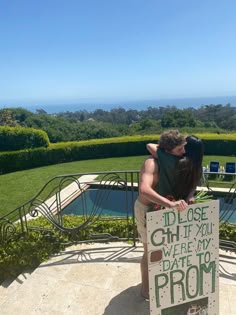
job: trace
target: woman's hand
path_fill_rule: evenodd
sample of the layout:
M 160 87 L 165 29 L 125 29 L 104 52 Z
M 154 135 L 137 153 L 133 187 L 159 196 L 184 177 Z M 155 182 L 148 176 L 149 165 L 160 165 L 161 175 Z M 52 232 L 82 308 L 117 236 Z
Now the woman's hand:
M 188 199 L 188 203 L 189 205 L 194 204 L 195 200 L 195 199 L 196 198 L 192 197 Z
M 188 206 L 188 204 L 184 201 L 186 200 L 181 200 L 173 202 L 173 205 L 170 207 L 177 209 L 178 212 L 181 212 L 185 210 Z

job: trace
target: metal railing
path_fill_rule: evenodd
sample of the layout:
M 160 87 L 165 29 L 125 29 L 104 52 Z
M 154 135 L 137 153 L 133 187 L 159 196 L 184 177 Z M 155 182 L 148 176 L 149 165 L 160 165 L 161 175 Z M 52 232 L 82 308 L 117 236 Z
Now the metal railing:
M 0 218 L 0 242 L 7 242 L 14 238 L 24 234 L 31 230 L 44 230 L 45 228 L 41 225 L 36 223 L 35 218 L 43 217 L 51 223 L 52 227 L 56 228 L 63 233 L 68 233 L 75 236 L 79 233 L 95 223 L 95 222 L 109 220 L 115 221 L 119 220 L 126 223 L 126 237 L 122 239 L 132 239 L 135 243 L 135 224 L 133 206 L 137 192 L 138 171 L 118 171 L 116 172 L 99 172 L 91 174 L 85 173 L 57 176 L 47 182 L 37 195 L 29 201 Z M 79 208 L 80 222 L 74 226 L 66 226 L 64 218 L 65 209 L 78 197 L 80 197 L 80 203 Z M 122 192 L 122 203 L 120 199 L 122 211 L 115 216 L 107 216 L 103 206 L 107 202 L 112 203 L 114 196 L 114 191 Z M 95 241 L 108 240 L 122 240 L 118 235 L 112 235 L 105 230 L 101 235 L 91 235 L 91 240 Z M 86 192 L 96 189 L 92 203 L 89 196 Z M 131 223 L 132 231 L 130 228 Z
M 30 230 L 45 230 L 45 227 L 33 219 L 42 217 L 51 223 L 52 227 L 57 229 L 63 233 L 67 233 L 76 237 L 78 243 L 80 241 L 79 235 L 88 228 L 100 221 L 113 221 L 121 220 L 125 225 L 125 237 L 120 238 L 118 235 L 111 235 L 109 231 L 104 231 L 100 234 L 90 234 L 88 240 L 93 241 L 132 240 L 134 244 L 137 236 L 134 214 L 134 203 L 137 196 L 138 187 L 139 171 L 134 170 L 128 171 L 104 172 L 70 174 L 55 177 L 46 183 L 36 196 L 24 204 L 0 218 L 0 242 L 7 242 L 26 233 Z M 203 185 L 217 199 L 220 193 L 221 202 L 220 205 L 221 208 L 219 221 L 223 224 L 229 222 L 236 211 L 236 183 L 234 174 L 234 179 L 226 192 L 223 188 L 221 191 L 209 186 L 209 181 L 206 176 L 212 173 L 204 173 Z M 77 213 L 80 217 L 80 222 L 73 226 L 68 226 L 64 219 L 69 205 L 77 199 L 79 197 L 80 202 L 76 209 Z M 236 250 L 236 241 L 219 240 L 221 248 Z M 119 211 L 114 215 L 106 215 L 106 210 L 103 205 L 107 203 L 110 205 L 118 205 Z M 92 202 L 88 193 L 93 190 Z M 117 191 L 123 194 L 116 197 Z

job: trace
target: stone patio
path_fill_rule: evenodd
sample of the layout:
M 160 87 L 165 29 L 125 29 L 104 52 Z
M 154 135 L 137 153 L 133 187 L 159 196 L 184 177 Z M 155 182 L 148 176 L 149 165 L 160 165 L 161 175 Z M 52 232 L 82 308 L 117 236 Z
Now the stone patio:
M 51 315 L 87 315 L 149 315 L 149 302 L 145 301 L 140 295 L 140 268 L 139 263 L 143 252 L 142 247 L 138 242 L 137 247 L 133 247 L 126 243 L 120 242 L 102 244 L 98 243 L 77 245 L 68 247 L 67 250 L 53 257 L 48 261 L 40 265 L 37 269 L 30 273 L 25 273 L 19 276 L 14 282 L 10 283 L 5 282 L 0 288 L 0 303 L 1 315 L 25 314 L 28 315 L 44 314 Z M 232 253 L 220 251 L 220 315 L 236 315 L 236 255 Z

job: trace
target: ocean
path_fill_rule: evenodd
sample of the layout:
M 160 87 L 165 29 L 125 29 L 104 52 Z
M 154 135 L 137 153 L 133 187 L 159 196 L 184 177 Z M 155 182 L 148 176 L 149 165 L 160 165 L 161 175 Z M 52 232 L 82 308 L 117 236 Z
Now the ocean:
M 8 105 L 1 106 L 0 103 L 0 108 L 18 107 L 22 107 L 36 113 L 36 110 L 41 109 L 45 110 L 49 114 L 51 114 L 69 111 L 72 112 L 85 110 L 91 112 L 97 109 L 102 109 L 106 111 L 109 111 L 115 108 L 119 108 L 120 107 L 126 110 L 132 109 L 139 110 L 145 110 L 149 107 L 158 107 L 175 106 L 180 109 L 189 108 L 198 108 L 204 105 L 208 105 L 213 104 L 213 105 L 222 104 L 222 105 L 231 104 L 231 106 L 236 106 L 236 96 L 221 96 L 217 97 L 210 97 L 167 99 L 136 100 L 132 101 L 125 101 L 103 102 L 94 101 L 94 102 L 80 102 L 71 104 L 66 102 L 62 104 L 46 104 L 45 102 L 41 103 L 33 104 L 25 104 L 21 102 L 19 105 L 10 106 Z

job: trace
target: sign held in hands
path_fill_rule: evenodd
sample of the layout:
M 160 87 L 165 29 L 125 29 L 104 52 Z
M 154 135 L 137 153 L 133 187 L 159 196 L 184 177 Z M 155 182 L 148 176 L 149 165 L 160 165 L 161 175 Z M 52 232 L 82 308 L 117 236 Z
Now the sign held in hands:
M 152 315 L 173 315 L 177 314 L 186 315 L 202 314 L 215 315 L 219 314 L 219 224 L 219 202 L 216 200 L 190 205 L 185 211 L 179 213 L 175 210 L 169 209 L 160 210 L 147 213 L 148 256 L 149 270 L 149 285 L 150 309 Z

